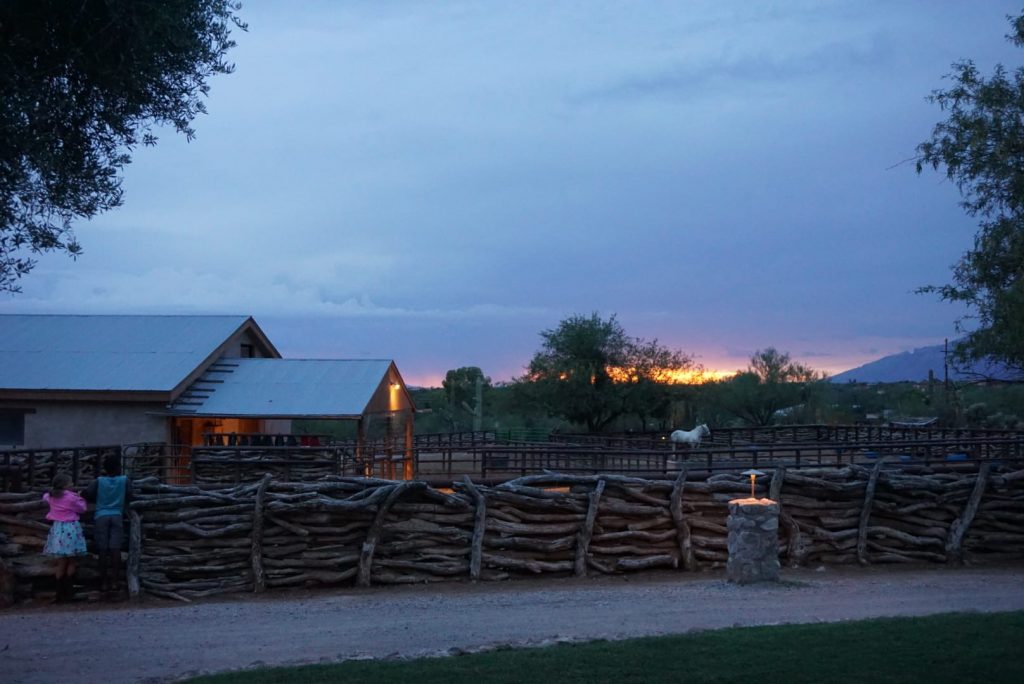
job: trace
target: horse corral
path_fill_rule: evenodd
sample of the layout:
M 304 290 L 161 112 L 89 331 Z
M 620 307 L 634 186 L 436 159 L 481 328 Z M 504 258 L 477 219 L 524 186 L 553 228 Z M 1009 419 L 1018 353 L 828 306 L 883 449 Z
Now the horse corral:
M 725 518 L 727 500 L 751 493 L 740 471 L 753 465 L 768 471 L 757 492 L 781 503 L 779 553 L 784 565 L 976 561 L 1024 557 L 1024 439 L 1020 433 L 944 432 L 886 433 L 808 427 L 738 432 L 716 431 L 704 445 L 672 453 L 668 441 L 655 436 L 555 436 L 546 442 L 521 442 L 492 432 L 423 437 L 413 450 L 418 480 L 398 481 L 373 477 L 397 456 L 386 444 L 365 446 L 359 455 L 346 444 L 310 447 L 216 447 L 192 452 L 190 461 L 171 448 L 122 449 L 136 482 L 137 501 L 133 503 L 129 564 L 134 592 L 179 599 L 292 586 L 428 582 L 458 579 L 497 580 L 515 576 L 617 574 L 659 567 L 693 571 L 721 567 L 727 559 Z M 105 448 L 5 454 L 4 489 L 23 489 L 0 494 L 0 556 L 13 575 L 12 599 L 23 600 L 48 591 L 49 563 L 40 553 L 46 533 L 40 491 L 56 469 L 75 473 L 79 487 L 90 480 Z

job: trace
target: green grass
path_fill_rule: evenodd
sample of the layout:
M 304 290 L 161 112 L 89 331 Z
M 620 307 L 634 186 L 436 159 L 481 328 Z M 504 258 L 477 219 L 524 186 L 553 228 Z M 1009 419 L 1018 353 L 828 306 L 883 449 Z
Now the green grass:
M 414 660 L 351 661 L 338 664 L 266 669 L 189 679 L 195 684 L 264 683 L 361 683 L 466 684 L 526 682 L 532 684 L 592 684 L 609 681 L 618 684 L 748 682 L 752 684 L 798 683 L 915 684 L 1024 682 L 1024 612 L 990 614 L 949 614 L 918 618 L 900 618 L 826 624 L 739 628 L 675 636 L 568 644 L 542 648 L 497 650 L 478 654 Z

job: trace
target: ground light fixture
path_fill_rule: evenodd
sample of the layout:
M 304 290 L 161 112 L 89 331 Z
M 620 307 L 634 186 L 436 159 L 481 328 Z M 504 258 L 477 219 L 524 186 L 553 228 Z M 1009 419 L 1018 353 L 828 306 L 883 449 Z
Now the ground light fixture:
M 756 499 L 755 493 L 756 479 L 759 476 L 763 476 L 766 474 L 760 470 L 753 469 L 749 469 L 740 473 L 743 475 L 749 476 L 751 488 L 751 492 L 750 499 Z

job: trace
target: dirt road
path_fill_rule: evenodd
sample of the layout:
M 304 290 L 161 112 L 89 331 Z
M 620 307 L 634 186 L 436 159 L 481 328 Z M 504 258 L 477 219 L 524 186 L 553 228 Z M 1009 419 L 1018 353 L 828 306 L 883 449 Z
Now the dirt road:
M 0 613 L 0 681 L 5 683 L 75 681 L 120 682 L 163 681 L 197 673 L 270 665 L 336 661 L 349 658 L 411 656 L 478 649 L 502 644 L 535 644 L 568 639 L 620 638 L 745 625 L 826 621 L 956 611 L 1024 610 L 1024 565 L 976 569 L 922 568 L 783 571 L 783 583 L 742 587 L 727 584 L 721 575 L 646 574 L 642 577 L 524 581 L 482 585 L 456 584 L 250 597 L 191 605 L 147 604 L 134 606 L 21 609 Z

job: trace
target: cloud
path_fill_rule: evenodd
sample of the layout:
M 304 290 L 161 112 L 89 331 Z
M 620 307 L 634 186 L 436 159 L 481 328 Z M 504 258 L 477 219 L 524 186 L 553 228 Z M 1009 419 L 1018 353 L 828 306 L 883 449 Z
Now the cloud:
M 712 100 L 744 93 L 748 99 L 764 98 L 764 87 L 793 84 L 826 76 L 830 80 L 858 77 L 858 72 L 877 75 L 892 56 L 893 47 L 889 38 L 883 34 L 876 34 L 859 42 L 831 42 L 824 45 L 808 47 L 802 44 L 774 45 L 771 50 L 762 48 L 753 53 L 706 55 L 697 55 L 685 60 L 649 69 L 646 73 L 638 73 L 593 90 L 583 92 L 572 99 L 577 104 L 589 104 L 610 101 L 634 101 L 652 97 L 669 97 L 687 100 Z
M 262 281 L 239 279 L 230 274 L 203 272 L 190 268 L 161 267 L 136 273 L 90 271 L 85 269 L 65 273 L 43 290 L 32 286 L 24 295 L 0 301 L 0 312 L 14 313 L 18 311 L 96 313 L 255 313 L 260 315 L 355 318 L 469 320 L 540 318 L 558 315 L 546 306 L 508 305 L 479 302 L 456 308 L 394 306 L 379 305 L 368 295 L 333 298 L 324 294 L 324 287 L 313 282 L 297 283 L 268 278 Z
M 801 358 L 827 358 L 836 356 L 834 352 L 826 351 L 810 351 L 806 350 L 798 353 Z

